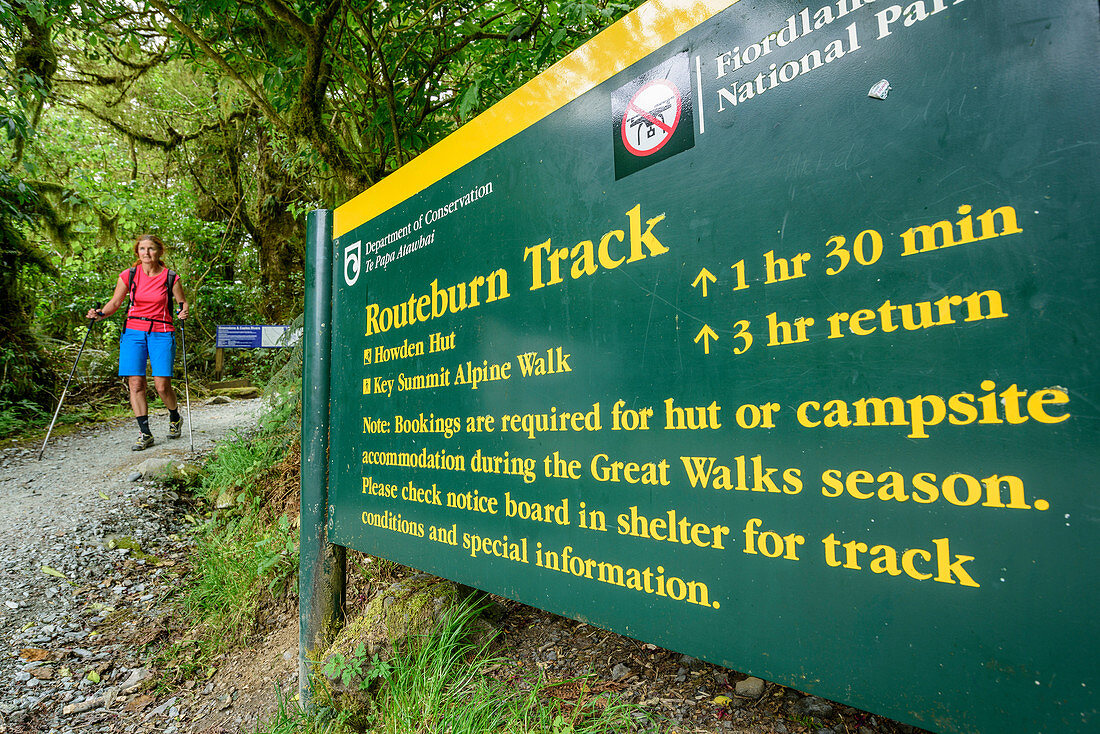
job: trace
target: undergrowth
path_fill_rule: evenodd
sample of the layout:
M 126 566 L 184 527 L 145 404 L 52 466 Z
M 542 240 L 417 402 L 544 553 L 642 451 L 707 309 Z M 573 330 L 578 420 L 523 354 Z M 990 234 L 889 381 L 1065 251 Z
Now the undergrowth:
M 15 435 L 29 427 L 44 423 L 49 420 L 49 414 L 37 404 L 29 400 L 9 401 L 0 399 L 0 439 Z
M 88 422 L 101 422 L 132 414 L 129 406 L 119 403 L 117 397 L 107 392 L 99 395 L 75 394 L 66 394 L 64 407 L 58 414 L 52 436 L 60 436 Z M 0 398 L 0 440 L 7 439 L 15 442 L 24 441 L 38 442 L 44 436 L 53 416 L 52 410 L 46 410 L 32 401 L 26 400 L 12 402 Z M 55 403 L 51 409 L 58 408 Z
M 218 654 L 247 644 L 264 627 L 264 610 L 286 599 L 294 592 L 298 563 L 297 487 L 298 479 L 297 433 L 292 422 L 296 412 L 297 391 L 285 388 L 270 403 L 257 431 L 235 433 L 219 444 L 205 468 L 197 495 L 204 512 L 188 515 L 195 529 L 195 547 L 190 561 L 191 569 L 185 588 L 179 593 L 175 614 L 189 630 L 182 638 L 169 644 L 158 655 L 160 666 L 172 672 L 167 683 L 208 675 Z
M 553 686 L 540 679 L 518 681 L 500 672 L 507 668 L 489 654 L 488 642 L 474 631 L 480 609 L 469 605 L 446 618 L 437 631 L 383 662 L 375 660 L 341 660 L 340 664 L 355 671 L 362 688 L 372 692 L 366 711 L 343 710 L 334 703 L 326 685 L 315 685 L 319 697 L 312 713 L 306 713 L 295 703 L 281 699 L 277 714 L 264 726 L 256 730 L 256 734 L 288 734 L 293 731 L 326 734 L 369 732 L 373 734 L 536 734 L 608 734 L 633 731 L 636 708 L 609 694 L 586 695 L 583 681 L 578 681 L 582 693 L 570 702 L 555 697 Z
M 57 407 L 66 383 L 68 388 L 52 435 L 61 435 L 73 426 L 87 422 L 109 420 L 122 412 L 129 413 L 129 407 L 125 403 L 126 392 L 122 381 L 113 376 L 114 366 L 104 370 L 102 365 L 110 356 L 97 349 L 84 349 L 82 360 L 77 360 L 79 345 L 47 340 L 44 351 L 49 370 L 26 374 L 29 365 L 27 355 L 10 344 L 0 344 L 0 439 L 32 442 L 43 437 Z M 79 366 L 71 381 L 67 379 L 74 366 Z M 27 387 L 28 380 L 37 385 L 32 389 Z M 27 397 L 32 391 L 38 395 L 33 399 Z

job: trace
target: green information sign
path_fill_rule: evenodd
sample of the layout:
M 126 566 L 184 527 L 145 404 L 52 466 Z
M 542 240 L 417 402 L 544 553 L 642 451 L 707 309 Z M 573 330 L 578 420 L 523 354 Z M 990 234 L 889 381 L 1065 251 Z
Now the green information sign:
M 1097 725 L 1098 491 L 1098 297 L 1098 6 L 1093 0 L 971 0 L 690 3 L 649 4 L 383 183 L 336 211 L 333 245 L 329 540 L 822 696 L 942 732 L 1094 731 Z

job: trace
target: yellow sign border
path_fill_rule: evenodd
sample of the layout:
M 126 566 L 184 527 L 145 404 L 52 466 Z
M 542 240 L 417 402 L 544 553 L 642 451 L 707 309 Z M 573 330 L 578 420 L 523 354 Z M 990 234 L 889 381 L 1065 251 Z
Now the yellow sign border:
M 333 237 L 339 237 L 397 205 L 436 182 L 585 93 L 623 69 L 739 1 L 735 0 L 649 0 L 541 74 L 419 156 L 335 210 L 333 220 Z

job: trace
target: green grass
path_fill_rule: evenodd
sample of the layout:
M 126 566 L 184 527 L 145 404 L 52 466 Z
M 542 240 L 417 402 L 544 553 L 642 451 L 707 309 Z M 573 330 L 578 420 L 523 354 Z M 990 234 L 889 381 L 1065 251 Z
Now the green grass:
M 289 701 L 276 689 L 274 693 L 277 699 L 278 708 L 274 716 L 259 728 L 254 730 L 258 734 L 347 734 L 352 731 L 345 721 L 345 716 L 339 712 L 329 709 L 319 709 L 312 713 L 306 713 L 295 701 Z
M 205 534 L 199 541 L 193 558 L 194 584 L 186 591 L 185 606 L 189 618 L 202 620 L 205 626 L 218 631 L 216 644 L 226 646 L 245 643 L 258 618 L 258 611 L 266 596 L 274 594 L 297 570 L 297 539 L 285 515 L 274 526 L 261 522 L 253 515 L 226 524 Z
M 359 731 L 375 734 L 609 734 L 637 730 L 632 715 L 639 709 L 610 696 L 581 697 L 581 701 L 567 704 L 551 696 L 553 687 L 540 680 L 498 680 L 489 673 L 502 662 L 487 655 L 487 643 L 479 643 L 471 632 L 479 610 L 468 606 L 447 619 L 440 630 L 376 667 L 363 678 L 374 692 L 365 711 L 340 710 L 323 686 L 318 685 L 317 710 L 306 714 L 297 706 L 281 701 L 279 714 L 264 727 L 256 730 L 256 734 L 281 734 L 298 731 L 331 734 Z M 370 667 L 370 661 L 348 661 L 347 665 Z
M 240 433 L 232 433 L 217 446 L 212 459 L 206 464 L 200 492 L 213 503 L 226 490 L 249 493 L 258 474 L 276 462 L 278 458 L 269 440 L 265 440 L 262 436 L 253 437 Z
M 177 616 L 191 628 L 184 638 L 168 645 L 159 655 L 158 666 L 175 672 L 167 682 L 203 676 L 216 656 L 230 649 L 246 645 L 259 627 L 263 606 L 286 594 L 297 572 L 297 532 L 285 516 L 271 524 L 253 514 L 217 523 L 209 523 L 200 532 L 191 561 L 191 572 L 177 602 Z
M 276 515 L 267 507 L 263 477 L 285 457 L 277 436 L 262 431 L 258 434 L 234 433 L 221 443 L 205 468 L 198 494 L 209 509 L 198 517 L 188 516 L 195 526 L 195 548 L 190 559 L 191 566 L 184 589 L 178 594 L 176 614 L 191 629 L 184 639 L 169 644 L 158 656 L 160 666 L 174 671 L 176 680 L 203 675 L 218 654 L 247 643 L 257 630 L 263 606 L 288 593 L 298 569 L 298 532 L 287 515 Z M 219 500 L 228 507 L 218 508 Z

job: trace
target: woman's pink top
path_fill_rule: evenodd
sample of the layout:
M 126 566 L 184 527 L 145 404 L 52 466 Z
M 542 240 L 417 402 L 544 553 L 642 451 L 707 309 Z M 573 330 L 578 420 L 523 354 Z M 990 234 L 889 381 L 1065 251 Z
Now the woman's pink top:
M 118 278 L 131 293 L 131 302 L 124 328 L 136 329 L 142 331 L 173 332 L 172 317 L 169 306 L 171 298 L 167 291 L 168 268 L 164 268 L 160 273 L 154 276 L 146 275 L 139 265 L 135 270 L 133 289 L 129 283 L 129 269 L 122 271 Z

